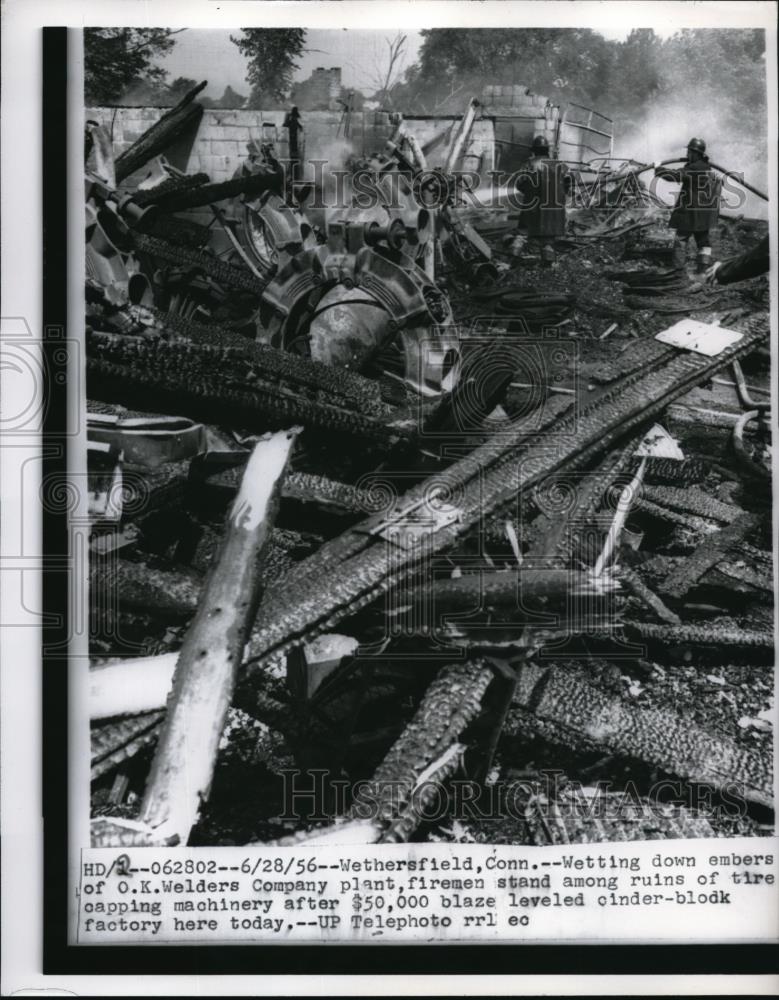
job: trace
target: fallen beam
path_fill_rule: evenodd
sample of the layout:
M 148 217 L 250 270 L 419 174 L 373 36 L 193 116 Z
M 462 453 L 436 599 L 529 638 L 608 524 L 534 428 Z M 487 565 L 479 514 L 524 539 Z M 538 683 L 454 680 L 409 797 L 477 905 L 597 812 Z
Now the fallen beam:
M 208 797 L 219 743 L 232 699 L 236 674 L 261 594 L 259 569 L 270 535 L 278 504 L 281 483 L 297 431 L 274 434 L 256 445 L 245 471 L 243 481 L 228 518 L 221 547 L 209 573 L 196 615 L 178 657 L 165 720 L 156 751 L 140 815 L 156 841 L 186 843 L 202 802 Z
M 524 823 L 527 841 L 538 846 L 592 843 L 644 841 L 648 840 L 715 837 L 716 833 L 705 815 L 698 815 L 683 806 L 660 803 L 648 798 L 635 798 L 623 792 L 608 793 L 602 792 L 588 796 L 576 794 L 575 785 L 573 791 L 563 790 L 559 796 L 551 799 L 542 793 L 531 797 L 524 810 Z
M 745 801 L 769 807 L 773 805 L 773 778 L 771 762 L 761 753 L 746 749 L 724 735 L 710 733 L 690 722 L 689 717 L 666 707 L 661 709 L 642 707 L 610 694 L 590 683 L 583 671 L 562 666 L 543 668 L 528 664 L 521 668 L 516 700 L 518 732 L 530 732 L 575 750 L 593 749 L 643 761 L 691 784 L 709 785 L 721 792 L 728 792 Z
M 223 182 L 203 184 L 188 190 L 160 191 L 156 198 L 154 188 L 145 195 L 144 204 L 154 204 L 160 213 L 173 213 L 207 205 L 243 195 L 251 199 L 269 191 L 281 192 L 283 185 L 283 172 L 256 172 Z
M 197 270 L 204 273 L 226 288 L 260 297 L 268 284 L 265 280 L 258 277 L 242 264 L 228 263 L 206 250 L 188 248 L 168 241 L 159 237 L 133 231 L 132 236 L 134 247 L 137 252 L 150 255 L 155 259 L 155 263 L 161 262 L 182 270 Z
M 406 842 L 424 818 L 425 810 L 440 785 L 459 769 L 466 746 L 458 741 L 480 711 L 482 699 L 493 677 L 493 672 L 483 659 L 444 667 L 428 689 L 412 720 L 391 748 L 369 782 L 364 783 L 346 817 L 327 827 L 278 841 L 280 845 L 300 843 L 383 843 Z
M 194 102 L 195 97 L 207 86 L 207 81 L 203 81 L 186 94 L 179 103 L 168 111 L 133 143 L 130 147 L 117 157 L 115 163 L 116 182 L 120 183 L 155 156 L 163 152 L 190 130 L 194 130 L 203 113 L 203 106 Z
M 438 579 L 407 594 L 393 592 L 386 610 L 392 624 L 404 634 L 417 633 L 440 636 L 477 633 L 487 639 L 494 628 L 500 627 L 501 632 L 516 630 L 517 640 L 525 628 L 537 625 L 547 628 L 559 628 L 573 615 L 581 629 L 585 622 L 600 620 L 612 607 L 617 584 L 611 577 L 594 578 L 589 572 L 560 568 L 523 567 L 517 570 L 473 572 L 456 578 Z
M 142 410 L 187 416 L 204 422 L 240 426 L 259 433 L 299 423 L 309 429 L 339 432 L 385 448 L 410 437 L 410 430 L 398 427 L 368 412 L 349 396 L 349 372 L 345 375 L 342 395 L 313 387 L 319 373 L 304 359 L 295 357 L 281 375 L 264 371 L 250 351 L 191 343 L 181 339 L 168 341 L 159 336 L 133 337 L 91 331 L 87 339 L 87 369 L 90 397 L 108 402 L 118 402 Z M 299 362 L 300 376 L 295 378 L 293 363 Z M 331 378 L 337 378 L 338 370 L 330 369 Z
M 742 514 L 739 518 L 717 532 L 710 534 L 694 552 L 676 567 L 660 585 L 661 592 L 678 599 L 682 598 L 704 573 L 724 558 L 725 551 L 745 539 L 749 532 L 754 529 L 758 522 L 756 516 L 749 514 Z
M 775 646 L 775 636 L 772 630 L 747 629 L 724 627 L 710 624 L 704 625 L 660 625 L 640 622 L 624 621 L 626 633 L 673 648 L 684 645 L 727 647 L 773 650 Z
M 90 603 L 93 615 L 98 616 L 106 611 L 124 607 L 147 609 L 167 618 L 181 618 L 195 613 L 203 578 L 197 573 L 182 567 L 176 570 L 164 570 L 123 559 L 93 559 L 90 568 Z
M 170 690 L 178 653 L 174 652 L 147 657 L 139 657 L 110 661 L 89 669 L 89 718 L 95 720 L 160 710 L 164 709 Z
M 668 349 L 654 364 L 602 392 L 595 401 L 578 412 L 556 420 L 552 405 L 547 406 L 548 419 L 539 421 L 534 415 L 503 429 L 441 474 L 411 489 L 396 503 L 393 515 L 377 514 L 323 545 L 318 552 L 297 564 L 286 579 L 264 599 L 252 637 L 251 659 L 261 661 L 309 640 L 369 603 L 420 569 L 431 554 L 448 548 L 492 513 L 515 503 L 533 487 L 572 462 L 592 461 L 663 411 L 668 403 L 759 345 L 767 334 L 767 324 L 744 334 L 743 338 L 714 358 Z

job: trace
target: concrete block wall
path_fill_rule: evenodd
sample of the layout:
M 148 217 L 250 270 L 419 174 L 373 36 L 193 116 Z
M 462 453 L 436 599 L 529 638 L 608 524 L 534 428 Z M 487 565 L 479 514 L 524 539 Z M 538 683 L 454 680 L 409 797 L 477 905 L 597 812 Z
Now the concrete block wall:
M 288 157 L 287 130 L 281 127 L 285 116 L 283 109 L 270 111 L 205 109 L 191 145 L 187 144 L 186 162 L 175 162 L 175 156 L 167 156 L 175 166 L 190 173 L 205 172 L 215 183 L 229 179 L 247 155 L 247 146 L 250 141 L 262 142 L 264 126 L 271 125 L 270 131 L 275 134 L 277 153 L 282 158 Z M 114 148 L 117 155 L 125 150 L 147 129 L 165 113 L 165 108 L 91 108 L 86 110 L 86 118 L 97 120 L 112 134 Z M 142 178 L 144 171 L 139 171 L 138 176 L 131 179 L 137 182 Z
M 446 133 L 445 139 L 437 144 L 426 156 L 428 167 L 433 168 L 443 166 L 449 144 L 459 125 L 460 117 L 449 116 L 433 118 L 404 118 L 404 129 L 416 137 L 422 148 L 442 133 Z M 494 168 L 495 158 L 495 128 L 493 119 L 482 117 L 475 120 L 458 168 L 466 170 L 475 170 L 486 176 Z
M 205 109 L 194 138 L 165 155 L 175 166 L 190 173 L 205 172 L 215 183 L 229 179 L 245 158 L 249 141 L 262 142 L 264 132 L 269 130 L 276 143 L 277 155 L 283 159 L 288 157 L 288 136 L 283 124 L 285 110 L 237 110 Z M 351 114 L 349 141 L 344 139 L 342 111 L 314 111 L 302 113 L 304 156 L 307 160 L 322 159 L 340 164 L 350 148 L 359 155 L 383 151 L 385 142 L 396 132 L 390 113 L 368 110 Z M 166 112 L 161 108 L 88 108 L 85 116 L 102 124 L 112 136 L 116 154 L 123 152 Z M 479 118 L 475 123 L 460 166 L 485 172 L 493 169 L 495 144 L 494 122 L 489 118 Z M 438 134 L 456 128 L 459 118 L 447 117 L 405 119 L 405 126 L 424 144 Z M 442 164 L 447 144 L 445 140 L 429 155 L 430 167 Z M 130 188 L 139 182 L 148 171 L 144 168 L 127 181 Z

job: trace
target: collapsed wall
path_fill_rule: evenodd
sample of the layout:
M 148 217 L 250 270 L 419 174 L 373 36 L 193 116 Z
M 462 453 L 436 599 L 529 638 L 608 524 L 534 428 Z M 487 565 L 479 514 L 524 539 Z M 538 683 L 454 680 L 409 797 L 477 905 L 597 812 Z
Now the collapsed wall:
M 273 140 L 280 160 L 289 156 L 288 131 L 283 126 L 286 112 L 282 110 L 234 110 L 206 109 L 203 114 L 196 132 L 172 146 L 165 155 L 173 166 L 188 173 L 205 172 L 215 183 L 229 179 L 246 157 L 248 142 Z M 347 121 L 342 111 L 310 111 L 302 113 L 305 160 L 324 160 L 340 166 L 348 152 L 361 156 L 381 151 L 396 129 L 391 113 L 375 110 L 351 112 Z M 111 137 L 116 155 L 121 154 L 169 109 L 163 108 L 117 107 L 100 107 L 86 109 L 86 120 L 92 119 L 105 127 Z M 422 143 L 437 142 L 427 159 L 431 167 L 441 165 L 450 137 L 460 121 L 459 115 L 407 118 L 406 129 Z M 482 117 L 475 122 L 462 156 L 461 166 L 486 174 L 494 168 L 495 135 L 493 121 Z
M 495 168 L 510 174 L 521 168 L 528 159 L 534 137 L 543 135 L 559 158 L 573 165 L 584 163 L 598 157 L 609 157 L 613 150 L 613 122 L 595 110 L 569 102 L 561 106 L 555 104 L 545 96 L 536 94 L 524 85 L 487 85 L 483 91 L 483 112 L 494 121 Z
M 495 86 L 484 87 L 481 114 L 475 121 L 458 167 L 479 172 L 484 181 L 494 169 L 512 173 L 527 161 L 534 136 L 544 135 L 561 158 L 574 165 L 611 152 L 610 121 L 596 112 L 570 104 L 561 107 L 521 86 Z M 205 172 L 215 183 L 229 179 L 246 156 L 248 142 L 273 141 L 280 159 L 289 157 L 288 131 L 283 126 L 286 110 L 205 109 L 196 132 L 175 144 L 165 154 L 173 166 L 188 173 Z M 345 114 L 340 110 L 302 112 L 304 160 L 322 160 L 340 167 L 350 152 L 362 157 L 382 150 L 396 128 L 392 113 L 369 109 Z M 167 111 L 163 108 L 133 107 L 99 107 L 86 109 L 86 117 L 106 127 L 118 156 Z M 457 115 L 404 116 L 404 128 L 425 147 L 429 167 L 442 166 L 447 148 L 461 117 Z

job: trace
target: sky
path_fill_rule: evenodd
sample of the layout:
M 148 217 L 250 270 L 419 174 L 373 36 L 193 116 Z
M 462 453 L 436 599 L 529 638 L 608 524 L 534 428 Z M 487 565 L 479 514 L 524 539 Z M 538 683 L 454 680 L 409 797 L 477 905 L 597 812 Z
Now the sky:
M 300 58 L 295 80 L 305 80 L 317 66 L 341 66 L 343 85 L 370 92 L 377 90 L 376 75 L 386 66 L 387 44 L 396 37 L 397 31 L 334 30 L 308 29 L 306 43 L 308 51 Z M 238 49 L 230 40 L 230 31 L 218 29 L 189 29 L 176 36 L 175 48 L 160 64 L 170 72 L 170 81 L 180 76 L 197 80 L 208 79 L 209 84 L 205 96 L 219 98 L 227 85 L 243 95 L 248 92 L 245 76 L 245 62 Z M 422 41 L 421 32 L 411 30 L 407 33 L 403 70 L 417 60 Z M 600 29 L 606 37 L 621 40 L 627 35 L 627 29 Z M 658 34 L 668 34 L 660 26 L 654 26 Z
M 395 38 L 397 31 L 327 30 L 308 29 L 306 41 L 307 52 L 301 56 L 295 80 L 307 79 L 316 67 L 341 66 L 343 85 L 369 91 L 377 89 L 375 77 L 386 64 L 387 44 Z M 204 94 L 216 98 L 220 97 L 226 85 L 243 94 L 249 91 L 245 80 L 246 64 L 238 49 L 230 40 L 230 31 L 189 29 L 176 36 L 176 46 L 160 64 L 170 73 L 170 81 L 179 76 L 200 80 L 208 79 L 209 85 Z M 403 69 L 416 62 L 422 39 L 419 31 L 409 31 L 407 37 Z

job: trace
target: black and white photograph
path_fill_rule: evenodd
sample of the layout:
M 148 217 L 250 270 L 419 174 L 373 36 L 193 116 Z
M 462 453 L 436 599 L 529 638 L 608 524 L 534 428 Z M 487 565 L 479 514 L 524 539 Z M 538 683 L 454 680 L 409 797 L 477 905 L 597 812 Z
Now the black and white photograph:
M 435 29 L 412 33 L 247 29 L 230 32 L 105 27 L 84 31 L 85 101 L 87 401 L 90 511 L 90 699 L 94 844 L 228 845 L 353 837 L 355 843 L 437 842 L 547 844 L 772 834 L 773 605 L 765 38 L 763 30 L 686 30 L 664 37 L 649 27 L 616 39 L 592 29 Z M 183 74 L 187 67 L 213 67 L 206 80 Z
M 577 943 L 777 942 L 775 790 L 776 519 L 773 488 L 776 411 L 776 9 L 771 3 L 417 4 L 337 4 L 193 4 L 192 14 L 101 17 L 99 6 L 68 30 L 68 251 L 67 392 L 77 428 L 67 443 L 68 476 L 42 475 L 35 503 L 68 521 L 67 932 L 69 946 L 272 946 L 347 945 Z

